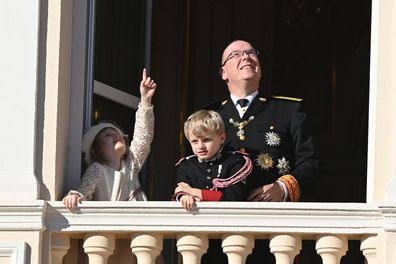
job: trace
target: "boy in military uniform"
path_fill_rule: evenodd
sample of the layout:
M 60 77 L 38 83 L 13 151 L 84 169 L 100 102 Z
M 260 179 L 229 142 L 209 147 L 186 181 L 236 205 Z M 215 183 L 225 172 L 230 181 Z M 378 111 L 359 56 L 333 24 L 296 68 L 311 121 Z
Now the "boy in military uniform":
M 193 209 L 196 201 L 241 201 L 246 200 L 247 189 L 246 184 L 246 180 L 252 169 L 252 163 L 248 155 L 237 151 L 225 151 L 222 147 L 225 141 L 226 136 L 224 123 L 221 117 L 217 112 L 209 110 L 200 110 L 189 117 L 184 124 L 184 132 L 191 145 L 192 150 L 195 155 L 189 156 L 180 160 L 176 165 L 177 169 L 177 185 L 173 199 L 179 200 L 184 208 L 189 211 Z

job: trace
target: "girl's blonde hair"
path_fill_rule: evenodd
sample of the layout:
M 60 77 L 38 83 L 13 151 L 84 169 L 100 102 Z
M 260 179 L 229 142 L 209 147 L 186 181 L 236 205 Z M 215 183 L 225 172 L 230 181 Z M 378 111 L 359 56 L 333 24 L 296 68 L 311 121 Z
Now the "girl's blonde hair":
M 217 112 L 210 110 L 199 110 L 188 117 L 184 124 L 184 133 L 187 139 L 189 139 L 189 134 L 190 130 L 194 135 L 200 136 L 204 133 L 208 131 L 215 132 L 220 135 L 225 132 L 225 128 L 224 123 L 221 116 Z

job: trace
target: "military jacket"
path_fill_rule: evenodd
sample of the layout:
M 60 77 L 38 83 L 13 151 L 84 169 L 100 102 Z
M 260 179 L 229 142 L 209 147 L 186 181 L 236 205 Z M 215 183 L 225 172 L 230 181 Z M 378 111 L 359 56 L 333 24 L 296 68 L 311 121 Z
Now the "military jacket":
M 238 111 L 230 98 L 222 102 L 218 102 L 207 107 L 220 113 L 225 123 L 227 136 L 227 141 L 226 145 L 232 149 L 246 152 L 250 154 L 254 166 L 253 171 L 248 179 L 248 187 L 249 191 L 253 189 L 273 182 L 283 175 L 292 175 L 297 181 L 302 194 L 305 188 L 312 184 L 319 169 L 319 162 L 315 155 L 311 136 L 308 127 L 306 114 L 302 109 L 302 104 L 300 101 L 281 98 L 265 98 L 256 96 L 244 114 L 242 118 L 240 118 Z
M 191 187 L 200 189 L 204 191 L 221 191 L 220 201 L 244 201 L 247 195 L 246 180 L 251 171 L 252 167 L 251 161 L 247 155 L 239 152 L 231 151 L 221 151 L 215 158 L 209 161 L 200 160 L 198 157 L 194 155 L 184 158 L 176 164 L 177 170 L 177 183 L 184 182 L 190 185 Z M 214 182 L 219 181 L 225 183 L 225 179 L 229 179 L 228 183 L 224 184 L 228 186 L 219 187 L 219 184 L 214 185 Z M 203 193 L 203 199 L 205 202 L 205 196 Z

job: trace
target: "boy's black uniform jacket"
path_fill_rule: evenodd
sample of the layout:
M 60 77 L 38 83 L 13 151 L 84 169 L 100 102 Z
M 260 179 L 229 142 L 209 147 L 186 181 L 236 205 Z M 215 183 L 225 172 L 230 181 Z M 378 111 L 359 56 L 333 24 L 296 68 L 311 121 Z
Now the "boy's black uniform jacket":
M 247 180 L 248 186 L 248 191 L 253 189 L 273 182 L 283 175 L 288 174 L 293 176 L 297 181 L 302 195 L 316 182 L 314 181 L 319 170 L 319 160 L 315 157 L 314 149 L 310 132 L 308 128 L 306 113 L 302 109 L 302 104 L 301 100 L 296 100 L 280 97 L 265 98 L 258 95 L 254 99 L 241 119 L 239 114 L 231 99 L 221 102 L 219 101 L 205 108 L 214 110 L 220 113 L 225 123 L 227 136 L 227 147 L 249 153 L 253 164 L 253 171 Z M 243 129 L 245 134 L 245 139 L 241 140 L 237 135 L 238 129 L 234 123 L 240 121 L 251 119 Z
M 202 190 L 203 201 L 245 201 L 247 192 L 246 183 L 246 178 L 251 170 L 251 162 L 247 155 L 239 152 L 222 150 L 213 160 L 205 161 L 199 159 L 194 155 L 184 158 L 176 164 L 177 170 L 177 183 L 182 182 L 189 184 L 192 188 L 197 188 Z M 240 177 L 241 179 L 227 187 L 223 188 L 217 188 L 217 193 L 214 188 L 213 179 L 226 179 L 234 175 L 235 177 Z

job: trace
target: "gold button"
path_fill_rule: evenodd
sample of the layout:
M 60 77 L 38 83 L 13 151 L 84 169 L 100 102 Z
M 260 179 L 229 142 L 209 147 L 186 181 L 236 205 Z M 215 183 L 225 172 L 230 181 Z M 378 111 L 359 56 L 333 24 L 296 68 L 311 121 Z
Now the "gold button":
M 244 153 L 245 152 L 245 148 L 241 147 L 239 150 L 239 151 Z

